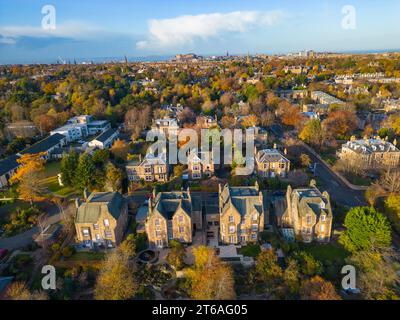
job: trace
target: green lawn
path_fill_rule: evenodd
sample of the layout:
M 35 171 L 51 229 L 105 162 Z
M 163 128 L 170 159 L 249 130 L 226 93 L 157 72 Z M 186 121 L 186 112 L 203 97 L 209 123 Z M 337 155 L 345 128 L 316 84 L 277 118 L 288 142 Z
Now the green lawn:
M 66 260 L 73 261 L 99 261 L 104 259 L 104 257 L 105 253 L 101 252 L 76 252 L 69 258 Z
M 76 193 L 76 192 L 73 188 L 60 186 L 58 182 L 58 178 L 57 176 L 60 172 L 60 167 L 61 163 L 58 161 L 51 161 L 46 164 L 45 167 L 44 180 L 43 178 L 41 182 L 50 192 L 63 197 L 68 197 Z
M 305 251 L 312 255 L 313 257 L 322 262 L 327 261 L 344 261 L 346 257 L 347 257 L 351 254 L 344 249 L 341 245 L 336 243 L 322 244 L 312 243 L 308 244 L 304 243 L 299 243 L 300 249 Z
M 259 245 L 258 244 L 256 245 L 248 244 L 250 245 L 247 245 L 238 249 L 238 253 L 243 255 L 245 256 L 256 257 L 260 254 L 261 250 Z

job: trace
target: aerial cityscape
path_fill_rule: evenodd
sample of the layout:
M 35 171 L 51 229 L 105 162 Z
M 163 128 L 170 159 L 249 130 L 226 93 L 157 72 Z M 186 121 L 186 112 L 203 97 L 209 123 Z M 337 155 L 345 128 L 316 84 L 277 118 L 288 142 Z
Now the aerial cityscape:
M 133 4 L 87 1 L 77 13 L 68 0 L 45 5 L 35 0 L 21 7 L 20 1 L 0 0 L 0 93 L 0 300 L 81 300 L 178 301 L 207 300 L 215 301 L 294 300 L 400 300 L 400 50 L 393 12 L 400 7 L 397 2 L 383 0 L 379 8 L 368 2 L 354 1 L 354 5 L 330 1 L 307 1 L 303 9 L 288 0 L 274 6 L 260 1 L 233 1 L 230 10 L 213 1 L 173 1 L 140 3 L 131 15 L 144 14 L 133 23 L 126 14 Z M 199 309 L 205 314 L 247 314 L 246 305 L 241 303 L 231 308 Z M 188 315 L 192 310 L 171 309 L 158 303 L 153 314 Z M 306 22 L 316 14 L 308 12 L 311 2 L 319 9 L 318 28 Z M 112 15 L 119 9 L 122 15 L 97 28 L 105 14 Z M 369 19 L 372 12 L 385 21 L 371 33 L 374 24 Z M 94 9 L 94 17 L 83 20 L 88 9 Z

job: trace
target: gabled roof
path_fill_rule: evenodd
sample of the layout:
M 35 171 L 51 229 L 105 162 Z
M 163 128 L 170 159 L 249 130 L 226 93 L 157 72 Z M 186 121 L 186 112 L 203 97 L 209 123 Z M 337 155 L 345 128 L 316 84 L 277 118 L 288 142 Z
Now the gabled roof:
M 0 176 L 4 175 L 13 170 L 17 169 L 19 166 L 17 159 L 20 157 L 17 155 L 13 155 L 9 157 L 2 160 L 0 160 Z
M 62 140 L 67 139 L 64 135 L 57 133 L 54 134 L 40 141 L 20 152 L 21 155 L 28 154 L 35 154 L 43 152 L 47 152 L 50 149 L 59 144 Z
M 182 210 L 191 218 L 193 211 L 201 211 L 201 201 L 199 197 L 192 197 L 188 191 L 182 191 L 180 192 L 164 192 L 158 193 L 154 201 L 155 205 L 154 210 L 162 215 L 166 220 L 171 220 L 177 211 Z
M 242 217 L 248 214 L 256 213 L 263 214 L 264 210 L 264 205 L 260 196 L 260 192 L 257 186 L 253 187 L 230 187 L 227 183 L 224 187 L 220 194 L 220 198 L 222 203 L 222 208 L 221 212 L 224 213 L 232 206 L 235 208 Z
M 290 162 L 281 152 L 275 149 L 265 149 L 257 152 L 257 161 L 260 162 L 264 163 L 277 162 Z
M 102 133 L 93 140 L 95 140 L 100 142 L 103 143 L 106 141 L 117 132 L 117 130 L 112 128 L 111 128 Z
M 96 223 L 98 220 L 102 211 L 102 210 L 106 210 L 111 216 L 113 216 L 117 221 L 122 211 L 123 202 L 124 200 L 119 192 L 93 192 L 89 197 L 86 202 L 82 203 L 78 208 L 75 222 L 80 223 Z

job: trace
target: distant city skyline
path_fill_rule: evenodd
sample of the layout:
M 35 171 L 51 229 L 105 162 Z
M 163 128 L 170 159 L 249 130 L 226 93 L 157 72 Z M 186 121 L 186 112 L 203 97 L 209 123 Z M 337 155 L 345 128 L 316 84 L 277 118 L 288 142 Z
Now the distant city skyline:
M 395 0 L 386 0 L 378 2 L 370 0 L 340 1 L 329 0 L 321 1 L 312 0 L 301 3 L 287 0 L 275 1 L 250 0 L 246 1 L 232 0 L 211 1 L 180 0 L 116 1 L 65 1 L 57 0 L 46 3 L 42 1 L 0 0 L 0 64 L 21 63 L 51 63 L 61 59 L 66 60 L 91 60 L 126 56 L 132 59 L 140 57 L 168 57 L 180 53 L 192 52 L 201 55 L 224 55 L 227 51 L 233 54 L 273 54 L 295 52 L 305 50 L 340 52 L 355 52 L 390 51 L 400 48 L 400 31 L 397 25 L 400 17 L 400 2 Z M 43 29 L 42 20 L 47 17 L 48 10 L 42 13 L 42 7 L 47 4 L 55 8 L 55 29 Z

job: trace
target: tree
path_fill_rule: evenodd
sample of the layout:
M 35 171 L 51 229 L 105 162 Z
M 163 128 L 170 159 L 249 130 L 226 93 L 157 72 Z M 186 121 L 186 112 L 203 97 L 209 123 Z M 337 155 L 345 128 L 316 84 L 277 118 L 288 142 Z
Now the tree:
M 134 275 L 134 266 L 131 260 L 135 251 L 133 245 L 133 239 L 128 239 L 121 244 L 115 251 L 109 253 L 102 264 L 101 270 L 96 281 L 94 293 L 97 300 L 125 300 L 132 299 L 135 295 L 138 289 L 138 283 Z
M 335 138 L 345 136 L 349 134 L 358 127 L 358 121 L 356 116 L 354 112 L 346 110 L 338 110 L 329 113 L 328 117 L 322 122 L 322 126 L 324 127 L 325 131 Z
M 121 190 L 122 184 L 122 182 L 124 175 L 122 170 L 118 168 L 110 162 L 109 162 L 106 167 L 106 184 L 108 188 L 112 191 L 117 191 Z
M 138 108 L 133 108 L 128 111 L 125 115 L 125 127 L 131 134 L 132 140 L 134 141 L 139 137 L 141 132 L 149 125 L 151 113 L 151 107 L 149 106 L 145 106 L 145 107 L 140 109 Z
M 39 153 L 37 154 L 26 154 L 21 156 L 17 161 L 20 165 L 17 171 L 9 181 L 13 184 L 18 183 L 17 190 L 19 194 L 19 197 L 33 204 L 33 201 L 39 201 L 43 199 L 43 196 L 46 190 L 40 182 L 43 178 L 44 164 L 45 160 L 43 159 L 44 153 Z
M 70 187 L 74 185 L 75 181 L 76 171 L 78 166 L 79 158 L 78 154 L 76 151 L 72 150 L 69 154 L 64 154 L 63 158 L 62 158 L 60 167 L 61 173 L 61 177 L 63 185 L 68 186 Z
M 379 181 L 379 184 L 389 193 L 400 193 L 400 169 L 394 168 L 388 168 L 381 177 Z
M 125 141 L 118 139 L 117 139 L 111 148 L 111 152 L 114 156 L 115 157 L 124 161 L 126 161 L 127 156 L 129 152 L 129 146 Z
M 398 287 L 396 293 L 395 285 L 398 277 L 396 272 L 398 268 L 392 257 L 397 254 L 388 250 L 384 250 L 382 251 L 361 251 L 354 253 L 351 257 L 347 259 L 347 263 L 354 265 L 357 269 L 357 285 L 361 292 L 364 298 L 369 300 L 374 299 L 384 300 L 393 299 L 399 299 L 399 292 Z
M 299 266 L 301 273 L 307 276 L 313 276 L 318 275 L 322 273 L 323 269 L 321 262 L 317 260 L 311 255 L 308 253 L 304 251 L 299 251 L 294 254 L 294 258 L 297 262 Z
M 83 190 L 86 188 L 90 187 L 93 183 L 94 178 L 93 178 L 95 171 L 95 167 L 91 158 L 89 154 L 85 153 L 79 157 L 79 159 L 78 164 L 75 177 L 76 177 L 76 185 L 78 189 Z
M 391 228 L 387 218 L 377 211 L 372 207 L 353 207 L 346 215 L 344 225 L 347 229 L 341 234 L 339 242 L 350 252 L 355 252 L 363 250 L 370 250 L 374 248 L 382 248 L 390 246 L 391 242 Z
M 287 267 L 283 273 L 283 278 L 284 284 L 287 290 L 290 295 L 294 295 L 298 293 L 299 292 L 300 284 L 300 278 L 301 276 L 299 271 L 299 267 L 295 259 L 290 259 L 288 260 Z
M 301 164 L 303 167 L 307 167 L 310 166 L 311 162 L 311 159 L 309 155 L 305 154 L 301 154 L 300 157 Z
M 261 252 L 257 259 L 256 270 L 257 274 L 261 280 L 266 282 L 271 285 L 280 281 L 283 275 L 282 270 L 277 261 L 277 256 L 273 250 L 266 250 Z
M 193 249 L 195 260 L 194 266 L 188 270 L 188 276 L 191 286 L 191 298 L 198 300 L 220 300 L 235 299 L 235 295 L 233 273 L 230 266 L 220 260 L 216 255 L 214 249 L 203 246 L 198 247 Z
M 311 119 L 313 120 L 308 121 L 302 130 L 299 135 L 299 138 L 307 143 L 312 144 L 310 145 L 321 147 L 321 146 L 323 142 L 324 133 L 320 120 L 316 119 Z
M 49 132 L 57 127 L 57 119 L 50 115 L 44 114 L 43 114 L 34 118 L 34 122 L 36 125 L 40 130 L 41 131 Z
M 167 262 L 177 270 L 181 270 L 183 268 L 184 264 L 184 259 L 186 254 L 185 249 L 181 243 L 179 241 L 175 240 L 171 240 L 169 244 L 171 248 L 167 256 Z
M 47 294 L 46 293 L 42 291 L 30 292 L 25 283 L 20 281 L 16 281 L 18 282 L 13 282 L 7 289 L 5 296 L 8 300 L 47 300 L 48 298 Z
M 331 282 L 325 280 L 319 276 L 314 276 L 313 278 L 305 280 L 302 284 L 300 290 L 301 299 L 304 300 L 341 300 L 340 296 L 337 293 L 334 287 Z

